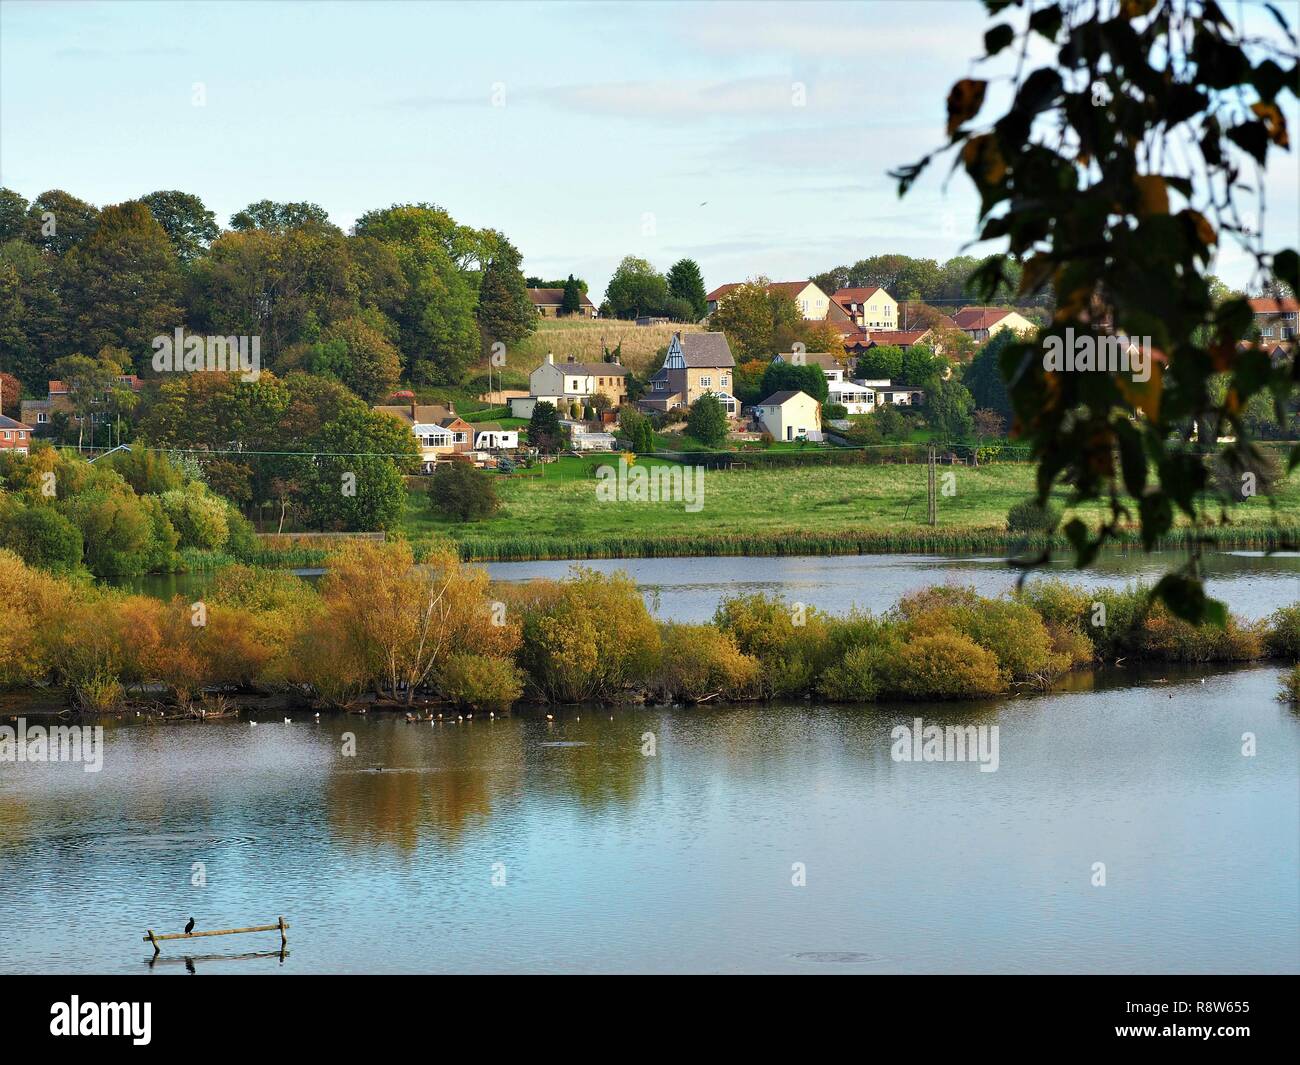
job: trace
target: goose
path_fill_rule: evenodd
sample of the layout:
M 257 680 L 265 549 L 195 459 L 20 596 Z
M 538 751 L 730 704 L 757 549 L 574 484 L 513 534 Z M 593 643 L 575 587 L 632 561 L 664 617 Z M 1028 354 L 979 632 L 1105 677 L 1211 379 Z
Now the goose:
M 284 719 L 284 724 L 287 725 L 291 724 L 291 718 L 287 717 L 285 718 Z
M 547 722 L 553 721 L 553 715 L 549 713 L 545 714 Z
M 255 727 L 258 723 L 254 720 L 250 720 L 249 723 L 250 727 Z
M 495 716 L 494 712 L 489 712 L 489 718 L 494 720 Z

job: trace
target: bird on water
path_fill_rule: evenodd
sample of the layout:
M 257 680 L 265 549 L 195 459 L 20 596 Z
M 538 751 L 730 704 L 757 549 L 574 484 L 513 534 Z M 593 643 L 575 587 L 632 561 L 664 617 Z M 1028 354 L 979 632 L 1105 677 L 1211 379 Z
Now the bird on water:
M 191 917 L 185 927 L 184 931 L 187 936 L 192 933 L 195 926 L 195 921 L 193 917 Z

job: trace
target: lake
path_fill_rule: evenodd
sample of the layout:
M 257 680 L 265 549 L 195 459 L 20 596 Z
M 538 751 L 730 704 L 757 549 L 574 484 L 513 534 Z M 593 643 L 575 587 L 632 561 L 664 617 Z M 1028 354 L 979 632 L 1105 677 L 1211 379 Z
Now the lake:
M 378 714 L 226 721 L 148 725 L 138 718 L 106 722 L 103 772 L 86 774 L 78 764 L 0 764 L 0 971 L 152 973 L 504 972 L 1300 972 L 1300 714 L 1278 701 L 1279 664 L 1223 669 L 1129 666 L 1070 676 L 1052 693 L 956 705 L 827 706 L 809 703 L 681 708 L 566 708 L 470 721 L 414 724 Z M 1015 579 L 997 560 L 893 556 L 642 560 L 590 563 L 630 572 L 668 619 L 703 620 L 730 591 L 774 591 L 830 611 L 885 608 L 910 589 L 951 579 L 994 592 Z M 1296 599 L 1300 559 L 1243 552 L 1210 556 L 1211 591 L 1252 619 Z M 893 730 L 921 719 L 924 725 L 997 727 L 997 771 L 970 762 L 895 761 Z M 168 943 L 152 966 L 144 930 L 179 931 L 191 915 L 199 930 L 273 922 L 282 913 L 291 923 L 287 956 L 273 933 Z M 1115 584 L 1156 576 L 1171 557 L 1110 554 L 1081 582 Z M 497 580 L 564 575 L 567 563 L 492 564 Z M 6 699 L 0 715 L 18 714 L 23 704 Z

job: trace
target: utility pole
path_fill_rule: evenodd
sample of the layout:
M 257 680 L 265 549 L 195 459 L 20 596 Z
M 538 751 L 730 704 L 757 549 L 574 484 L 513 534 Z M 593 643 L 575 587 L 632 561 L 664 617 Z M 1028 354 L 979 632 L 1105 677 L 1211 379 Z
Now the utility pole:
M 930 445 L 928 452 L 928 524 L 933 527 L 937 525 L 937 486 L 936 449 Z

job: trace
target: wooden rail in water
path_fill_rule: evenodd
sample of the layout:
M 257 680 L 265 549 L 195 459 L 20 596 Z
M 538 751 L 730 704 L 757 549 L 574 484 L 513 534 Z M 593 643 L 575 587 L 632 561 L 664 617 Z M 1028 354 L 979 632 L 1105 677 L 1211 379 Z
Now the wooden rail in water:
M 156 955 L 160 951 L 159 942 L 166 940 L 187 940 L 193 938 L 279 930 L 283 948 L 287 943 L 287 931 L 289 924 L 281 915 L 276 924 L 220 930 L 202 931 L 162 934 L 155 934 L 152 930 L 148 930 L 142 940 L 152 943 Z

